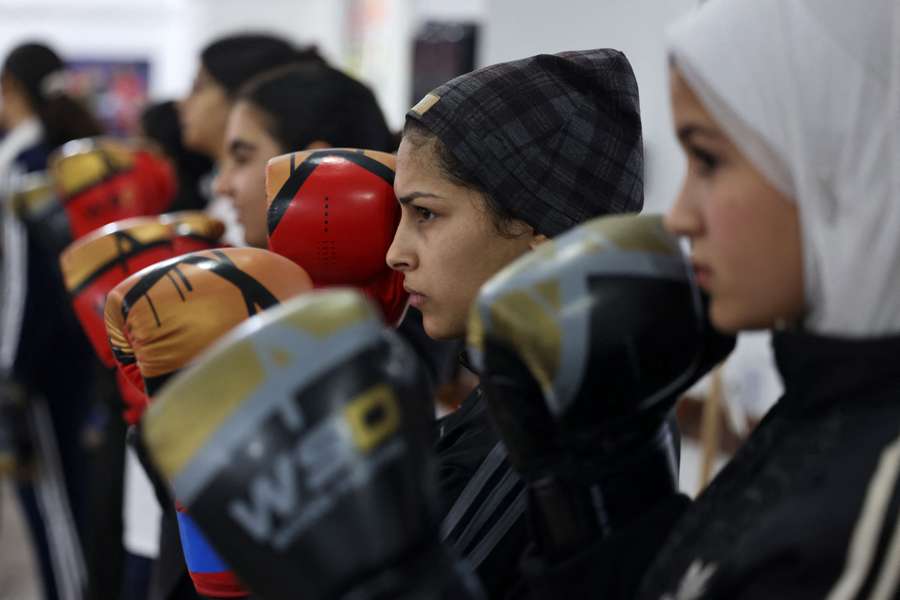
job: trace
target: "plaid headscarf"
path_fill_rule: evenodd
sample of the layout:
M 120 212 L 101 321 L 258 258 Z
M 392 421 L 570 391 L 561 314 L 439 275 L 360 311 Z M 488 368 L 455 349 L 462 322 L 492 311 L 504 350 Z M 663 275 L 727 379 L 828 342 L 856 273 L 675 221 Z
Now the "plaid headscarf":
M 620 52 L 609 48 L 544 55 L 489 66 L 453 79 L 431 92 L 406 114 L 408 119 L 417 120 L 439 139 L 488 194 L 518 218 L 532 226 L 538 232 L 552 237 L 590 218 L 610 213 L 639 212 L 643 205 L 643 157 L 637 83 L 627 58 Z

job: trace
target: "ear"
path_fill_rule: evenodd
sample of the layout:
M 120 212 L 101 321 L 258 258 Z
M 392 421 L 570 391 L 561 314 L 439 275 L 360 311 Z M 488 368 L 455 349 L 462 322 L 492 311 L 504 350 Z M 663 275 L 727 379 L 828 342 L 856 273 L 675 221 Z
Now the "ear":
M 532 251 L 542 244 L 549 240 L 547 236 L 543 234 L 535 234 L 529 242 L 529 246 Z
M 308 145 L 304 150 L 314 150 L 330 148 L 333 146 L 329 143 L 323 140 L 315 140 Z

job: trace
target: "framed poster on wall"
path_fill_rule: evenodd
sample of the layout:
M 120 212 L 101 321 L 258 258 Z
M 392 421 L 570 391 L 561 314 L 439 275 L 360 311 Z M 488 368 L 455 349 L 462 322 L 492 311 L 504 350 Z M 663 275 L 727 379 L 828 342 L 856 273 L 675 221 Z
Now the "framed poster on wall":
M 78 58 L 67 63 L 66 88 L 73 96 L 82 100 L 101 122 L 109 134 L 119 136 L 129 136 L 137 133 L 140 115 L 148 99 L 149 73 L 150 69 L 148 60 L 99 59 L 95 58 Z

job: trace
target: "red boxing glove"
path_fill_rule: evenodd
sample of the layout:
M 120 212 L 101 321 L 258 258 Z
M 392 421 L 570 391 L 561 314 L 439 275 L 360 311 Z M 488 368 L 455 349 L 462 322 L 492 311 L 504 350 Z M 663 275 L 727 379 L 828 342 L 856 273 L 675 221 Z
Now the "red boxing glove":
M 50 160 L 50 169 L 58 194 L 67 214 L 73 239 L 75 240 L 104 225 L 132 217 L 160 214 L 172 203 L 177 187 L 174 171 L 166 159 L 143 149 L 132 148 L 120 142 L 104 138 L 88 138 L 67 143 Z
M 131 173 L 138 205 L 142 215 L 158 215 L 164 213 L 171 205 L 177 193 L 177 177 L 171 163 L 163 156 L 144 148 L 134 149 L 134 166 Z
M 367 293 L 380 307 L 386 322 L 393 325 L 399 323 L 407 304 L 408 295 L 403 288 L 403 276 L 386 265 L 386 254 L 399 223 L 400 211 L 393 189 L 395 158 L 389 153 L 350 149 L 326 149 L 292 153 L 271 159 L 267 166 L 267 183 L 269 248 L 299 264 L 308 272 L 316 287 L 353 286 Z
M 101 228 L 71 244 L 61 255 L 60 263 L 66 286 L 71 297 L 75 313 L 102 363 L 108 367 L 114 367 L 115 363 L 108 343 L 103 314 L 107 293 L 120 282 L 130 275 L 152 264 L 172 257 L 172 239 L 171 228 L 154 217 L 142 217 L 113 223 Z
M 140 217 L 113 223 L 93 232 L 72 244 L 61 254 L 60 263 L 65 283 L 72 300 L 74 311 L 101 361 L 106 366 L 113 369 L 116 365 L 109 343 L 104 320 L 104 310 L 107 294 L 125 278 L 148 266 L 195 249 L 215 248 L 224 231 L 224 224 L 199 212 L 191 211 L 158 217 Z M 143 393 L 143 381 L 135 364 L 121 367 L 121 374 L 118 378 L 120 394 L 126 404 L 125 419 L 128 423 L 136 422 L 147 403 Z
M 122 416 L 124 421 L 129 425 L 137 424 L 149 404 L 149 400 L 143 386 L 143 382 L 140 378 L 140 373 L 136 366 L 127 375 L 125 370 L 119 369 L 115 370 L 116 381 L 120 396 L 124 405 Z M 139 383 L 140 387 L 136 387 Z

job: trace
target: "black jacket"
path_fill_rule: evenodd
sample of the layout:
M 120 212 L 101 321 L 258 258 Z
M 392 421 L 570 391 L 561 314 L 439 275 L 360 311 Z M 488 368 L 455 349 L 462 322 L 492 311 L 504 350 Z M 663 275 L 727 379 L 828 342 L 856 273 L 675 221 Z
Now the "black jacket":
M 846 598 L 898 597 L 900 530 L 900 337 L 850 341 L 794 333 L 776 335 L 774 342 L 777 363 L 787 391 L 724 470 L 692 505 L 683 495 L 661 498 L 654 511 L 562 565 L 547 566 L 537 557 L 523 563 L 530 591 L 520 590 L 520 597 L 584 597 L 660 599 L 726 598 L 730 599 L 823 598 L 839 587 Z
M 445 502 L 442 536 L 446 543 L 473 566 L 490 598 L 503 598 L 518 577 L 518 562 L 529 540 L 525 516 L 525 486 L 506 460 L 506 453 L 490 422 L 480 387 L 477 387 L 455 412 L 436 421 L 436 436 L 435 449 L 438 460 L 438 480 L 440 496 Z

